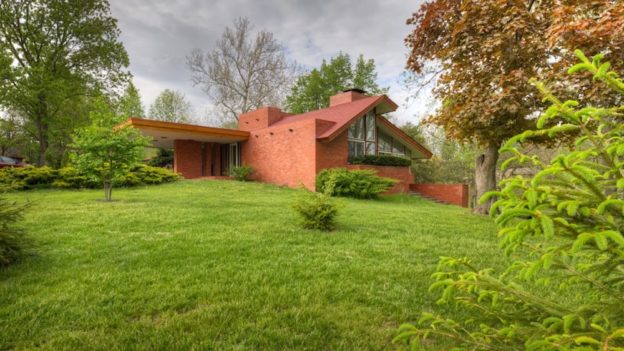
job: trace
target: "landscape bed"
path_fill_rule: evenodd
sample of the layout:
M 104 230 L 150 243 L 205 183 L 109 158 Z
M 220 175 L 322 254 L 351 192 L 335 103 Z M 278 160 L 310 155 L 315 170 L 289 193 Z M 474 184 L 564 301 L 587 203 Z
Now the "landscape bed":
M 0 349 L 268 349 L 390 349 L 399 324 L 415 320 L 421 310 L 429 310 L 437 297 L 426 292 L 440 256 L 470 256 L 478 266 L 499 266 L 504 259 L 497 246 L 496 228 L 490 219 L 473 215 L 466 209 L 438 204 L 411 196 L 392 196 L 374 200 L 338 199 L 341 204 L 337 230 L 330 233 L 301 230 L 291 206 L 305 191 L 282 188 L 264 184 L 215 181 L 183 181 L 171 184 L 115 190 L 115 202 L 102 202 L 100 190 L 39 190 L 8 193 L 9 200 L 32 202 L 23 224 L 34 244 L 31 254 L 16 265 L 0 271 Z

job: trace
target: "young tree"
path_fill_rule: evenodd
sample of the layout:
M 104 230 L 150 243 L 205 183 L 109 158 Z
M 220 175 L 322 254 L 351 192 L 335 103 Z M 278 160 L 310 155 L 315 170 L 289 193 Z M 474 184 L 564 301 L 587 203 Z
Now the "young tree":
M 166 89 L 159 95 L 151 106 L 149 111 L 149 115 L 151 119 L 173 122 L 188 122 L 191 118 L 192 110 L 192 106 L 190 102 L 188 102 L 183 94 L 177 91 Z
M 284 48 L 274 37 L 272 33 L 265 31 L 260 31 L 253 37 L 251 22 L 246 18 L 235 19 L 233 28 L 227 27 L 213 50 L 207 53 L 199 49 L 193 50 L 187 58 L 187 65 L 192 74 L 193 85 L 199 85 L 209 97 L 214 105 L 232 121 L 237 121 L 240 114 L 268 105 L 278 105 L 287 91 L 297 67 L 296 63 L 288 61 Z
M 149 144 L 149 139 L 145 137 L 136 129 L 130 127 L 117 125 L 123 120 L 115 117 L 107 104 L 100 101 L 95 104 L 93 111 L 90 115 L 92 122 L 90 126 L 79 129 L 74 136 L 74 142 L 72 146 L 76 151 L 73 158 L 74 164 L 79 171 L 97 181 L 102 183 L 106 202 L 110 201 L 112 196 L 112 190 L 115 180 L 131 167 L 139 163 L 143 158 L 144 150 Z
M 441 291 L 440 304 L 453 303 L 461 310 L 453 316 L 447 317 L 427 312 L 422 314 L 417 326 L 403 325 L 397 340 L 410 340 L 414 349 L 438 343 L 457 350 L 624 350 L 624 250 L 624 113 L 624 106 L 597 107 L 571 100 L 562 102 L 540 83 L 536 84 L 551 105 L 537 121 L 537 130 L 529 130 L 510 139 L 503 148 L 513 156 L 505 163 L 520 162 L 536 169 L 537 173 L 533 178 L 515 177 L 504 180 L 501 191 L 488 194 L 499 197 L 490 213 L 496 216 L 502 249 L 514 259 L 504 271 L 475 267 L 468 258 L 442 258 L 430 291 Z M 543 163 L 538 157 L 522 153 L 517 145 L 536 137 L 557 138 L 570 131 L 578 132 L 578 138 L 568 153 L 559 156 L 549 163 Z M 569 72 L 587 71 L 617 94 L 624 95 L 624 83 L 597 55 L 592 62 L 579 52 L 580 64 L 574 66 Z M 562 121 L 552 127 L 546 127 L 548 120 Z
M 27 127 L 38 143 L 36 162 L 40 166 L 47 163 L 46 154 L 51 141 L 53 131 L 58 124 L 74 122 L 67 119 L 64 108 L 69 102 L 94 90 L 104 90 L 113 88 L 127 79 L 128 56 L 119 38 L 119 30 L 115 19 L 111 17 L 108 0 L 20 0 L 16 1 L 0 1 L 0 105 L 16 110 L 27 119 Z
M 372 94 L 381 94 L 387 92 L 388 88 L 382 88 L 376 83 L 377 77 L 374 60 L 365 60 L 362 54 L 359 56 L 353 68 L 349 54 L 341 53 L 335 57 L 331 58 L 329 62 L 323 60 L 321 67 L 300 76 L 286 98 L 285 106 L 289 112 L 296 113 L 302 113 L 329 106 L 329 97 L 344 90 L 352 88 L 357 88 L 362 89 Z
M 139 91 L 131 81 L 125 89 L 124 94 L 119 100 L 116 107 L 117 115 L 124 118 L 139 117 L 144 117 L 145 115 Z

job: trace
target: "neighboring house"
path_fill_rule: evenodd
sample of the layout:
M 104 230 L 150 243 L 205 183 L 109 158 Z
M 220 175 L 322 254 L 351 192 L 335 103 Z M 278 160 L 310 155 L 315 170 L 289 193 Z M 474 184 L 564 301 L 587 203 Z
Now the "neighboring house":
M 152 137 L 154 146 L 174 149 L 174 170 L 187 178 L 193 178 L 228 175 L 231 168 L 240 165 L 250 165 L 255 171 L 252 176 L 254 180 L 293 187 L 302 185 L 311 190 L 315 190 L 315 178 L 318 172 L 325 168 L 344 167 L 351 169 L 376 169 L 379 175 L 400 180 L 391 192 L 407 192 L 414 179 L 410 167 L 351 165 L 349 161 L 354 157 L 366 154 L 385 154 L 415 159 L 431 157 L 432 153 L 381 115 L 397 110 L 397 105 L 385 95 L 367 97 L 362 90 L 353 89 L 330 97 L 330 107 L 297 115 L 286 113 L 275 107 L 265 107 L 239 116 L 239 129 L 227 129 L 132 118 L 125 123 L 141 130 L 143 134 Z
M 22 167 L 26 166 L 26 164 L 22 162 L 23 161 L 19 158 L 10 157 L 6 156 L 0 156 L 0 168 L 17 167 Z

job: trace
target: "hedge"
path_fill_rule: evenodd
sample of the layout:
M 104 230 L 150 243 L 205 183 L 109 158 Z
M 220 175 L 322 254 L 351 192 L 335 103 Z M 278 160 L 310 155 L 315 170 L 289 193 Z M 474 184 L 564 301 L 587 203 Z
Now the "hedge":
M 341 196 L 357 198 L 367 198 L 365 199 L 375 198 L 380 194 L 390 190 L 398 181 L 394 179 L 377 176 L 375 170 L 348 170 L 344 168 L 323 169 L 316 177 L 316 190 L 332 196 Z
M 356 157 L 351 160 L 351 164 L 375 165 L 380 166 L 394 166 L 407 167 L 411 166 L 412 162 L 411 160 L 406 158 L 388 155 L 365 155 Z
M 48 167 L 37 167 L 29 166 L 21 168 L 6 168 L 0 169 L 0 188 L 7 188 L 13 190 L 25 190 L 39 188 L 100 188 L 101 184 L 81 174 L 74 167 L 67 167 L 59 169 L 55 169 Z M 164 168 L 154 167 L 146 165 L 139 165 L 130 169 L 121 177 L 115 180 L 115 186 L 122 187 L 158 184 L 176 181 L 181 178 L 178 174 Z

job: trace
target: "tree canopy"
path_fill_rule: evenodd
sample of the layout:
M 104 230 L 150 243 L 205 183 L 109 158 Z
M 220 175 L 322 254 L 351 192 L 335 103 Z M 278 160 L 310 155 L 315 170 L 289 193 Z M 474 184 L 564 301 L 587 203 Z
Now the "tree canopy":
M 536 116 L 543 108 L 535 89 L 528 83 L 530 78 L 537 77 L 557 85 L 555 89 L 564 97 L 574 93 L 580 83 L 562 77 L 566 67 L 573 58 L 572 48 L 578 47 L 594 54 L 598 50 L 610 51 L 609 59 L 621 59 L 622 55 L 621 43 L 624 35 L 621 15 L 624 11 L 622 3 L 609 0 L 586 1 L 572 0 L 516 1 L 510 2 L 491 0 L 433 0 L 425 3 L 407 22 L 415 28 L 405 40 L 410 52 L 407 64 L 408 69 L 418 74 L 438 75 L 434 95 L 442 102 L 441 106 L 427 121 L 443 127 L 449 137 L 464 142 L 474 141 L 487 150 L 477 158 L 477 196 L 496 187 L 495 167 L 498 156 L 498 149 L 504 141 L 519 132 L 534 125 Z M 432 72 L 425 69 L 432 63 L 436 69 Z M 592 39 L 591 35 L 602 37 L 604 41 Z M 490 206 L 484 204 L 477 211 L 483 211 Z
M 379 86 L 377 82 L 377 75 L 374 60 L 370 59 L 366 60 L 361 54 L 353 67 L 349 54 L 341 53 L 332 58 L 328 62 L 324 60 L 319 68 L 314 68 L 310 72 L 300 75 L 286 98 L 285 106 L 288 111 L 294 113 L 301 113 L 329 106 L 329 97 L 344 90 L 352 88 L 358 88 L 366 91 L 371 94 L 379 94 L 386 93 L 388 89 Z
M 131 81 L 129 82 L 123 94 L 120 98 L 116 105 L 116 111 L 117 115 L 124 118 L 137 117 L 145 117 L 145 114 L 141 100 L 140 94 L 138 90 Z
M 0 105 L 16 111 L 25 119 L 24 127 L 27 134 L 38 143 L 35 163 L 42 165 L 49 162 L 58 164 L 62 158 L 71 130 L 88 121 L 73 114 L 78 108 L 77 104 L 84 102 L 87 95 L 114 89 L 127 80 L 128 57 L 123 45 L 118 39 L 119 33 L 116 20 L 111 17 L 108 0 L 20 0 L 20 1 L 0 1 Z M 49 146 L 58 146 L 58 150 L 49 153 Z
M 165 89 L 155 100 L 151 106 L 149 112 L 149 117 L 153 119 L 172 122 L 188 122 L 191 118 L 192 110 L 192 106 L 190 102 L 186 100 L 185 96 L 180 92 L 168 89 Z

